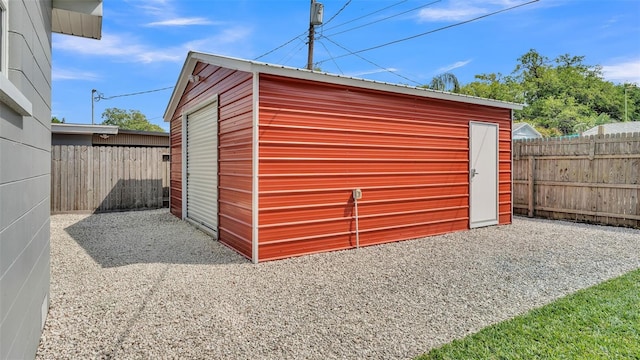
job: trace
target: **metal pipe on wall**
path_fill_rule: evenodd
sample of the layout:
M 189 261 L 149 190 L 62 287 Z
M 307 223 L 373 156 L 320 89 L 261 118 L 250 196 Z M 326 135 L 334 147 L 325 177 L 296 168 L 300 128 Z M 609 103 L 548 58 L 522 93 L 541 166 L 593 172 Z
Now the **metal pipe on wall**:
M 362 191 L 359 189 L 354 189 L 352 192 L 352 196 L 354 200 L 355 225 L 356 227 L 356 249 L 359 249 L 359 226 L 358 205 L 358 199 L 362 199 Z

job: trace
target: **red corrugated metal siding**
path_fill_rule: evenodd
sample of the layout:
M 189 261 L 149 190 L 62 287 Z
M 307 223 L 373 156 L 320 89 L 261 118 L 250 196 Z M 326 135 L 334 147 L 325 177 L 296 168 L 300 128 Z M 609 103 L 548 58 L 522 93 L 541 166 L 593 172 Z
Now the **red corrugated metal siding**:
M 189 83 L 184 92 L 171 122 L 171 212 L 178 217 L 182 217 L 182 113 L 201 102 L 210 99 L 213 95 L 218 94 L 219 114 L 219 237 L 220 241 L 250 258 L 252 249 L 252 147 L 253 121 L 252 98 L 252 74 L 198 63 L 193 73 L 200 76 L 200 82 L 196 85 Z
M 511 148 L 512 146 L 511 123 L 506 124 L 500 123 L 499 136 L 499 195 L 499 219 L 499 224 L 510 224 L 512 220 L 511 185 L 512 187 L 511 163 L 512 159 Z
M 355 247 L 355 225 L 351 189 L 362 188 L 364 197 L 359 202 L 360 245 L 369 245 L 467 229 L 469 224 L 468 213 L 468 132 L 470 120 L 499 123 L 500 130 L 500 224 L 511 222 L 510 141 L 510 110 L 422 98 L 284 78 L 260 74 L 259 151 L 259 256 L 261 261 L 323 251 Z

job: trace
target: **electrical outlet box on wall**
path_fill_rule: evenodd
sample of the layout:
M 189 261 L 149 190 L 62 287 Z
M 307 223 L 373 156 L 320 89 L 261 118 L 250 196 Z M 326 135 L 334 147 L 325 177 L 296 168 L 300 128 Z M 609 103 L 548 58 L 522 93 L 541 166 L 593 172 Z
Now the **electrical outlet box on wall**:
M 362 198 L 362 190 L 360 189 L 354 189 L 352 195 L 354 199 L 358 200 Z

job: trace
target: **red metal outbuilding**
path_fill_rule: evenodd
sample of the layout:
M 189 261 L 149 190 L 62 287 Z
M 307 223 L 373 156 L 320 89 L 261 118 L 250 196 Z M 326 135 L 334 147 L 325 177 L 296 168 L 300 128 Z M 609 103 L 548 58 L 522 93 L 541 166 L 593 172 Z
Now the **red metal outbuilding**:
M 255 262 L 403 240 L 496 224 L 508 224 L 512 222 L 511 147 L 512 109 L 522 109 L 522 105 L 400 85 L 389 84 L 194 52 L 190 51 L 165 113 L 165 121 L 171 122 L 171 212 L 212 234 L 222 242 Z

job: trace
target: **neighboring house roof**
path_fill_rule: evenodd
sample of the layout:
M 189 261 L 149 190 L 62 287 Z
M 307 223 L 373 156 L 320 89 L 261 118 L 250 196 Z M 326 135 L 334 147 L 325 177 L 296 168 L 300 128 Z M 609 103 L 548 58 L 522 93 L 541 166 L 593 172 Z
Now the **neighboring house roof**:
M 101 39 L 103 7 L 103 0 L 52 0 L 52 16 L 51 21 L 52 31 L 57 33 L 78 36 L 88 38 L 97 39 Z
M 170 144 L 170 134 L 166 132 L 143 131 L 120 129 L 117 135 L 113 136 L 108 136 L 93 134 L 92 143 L 94 146 L 99 145 L 130 146 L 155 146 L 168 147 Z
M 513 123 L 512 128 L 512 139 L 521 139 L 538 138 L 542 138 L 542 136 L 534 127 L 529 124 L 525 122 L 521 122 L 519 123 Z
M 640 132 L 640 121 L 633 121 L 629 122 L 625 122 L 613 123 L 596 126 L 590 129 L 583 132 L 582 136 L 598 135 L 598 130 L 599 126 L 603 126 L 604 134 L 630 133 L 636 132 Z
M 135 130 L 123 129 L 119 129 L 119 134 L 143 135 L 148 136 L 150 136 L 169 137 L 170 134 L 167 132 L 151 131 Z
M 169 122 L 176 109 L 185 88 L 188 83 L 198 61 L 199 62 L 255 74 L 261 73 L 333 84 L 343 85 L 376 90 L 459 102 L 503 108 L 518 110 L 522 109 L 523 105 L 519 104 L 453 93 L 397 84 L 369 80 L 290 67 L 203 53 L 190 51 L 188 54 L 164 115 L 164 121 Z
M 87 135 L 100 134 L 104 134 L 113 135 L 118 134 L 118 126 L 112 125 L 93 125 L 83 124 L 51 123 L 51 132 L 55 134 L 80 134 Z
M 145 131 L 119 129 L 118 126 L 108 125 L 99 125 L 56 123 L 51 123 L 52 145 L 91 145 L 95 146 L 102 145 L 125 146 L 169 146 L 169 138 L 170 134 L 165 132 Z

